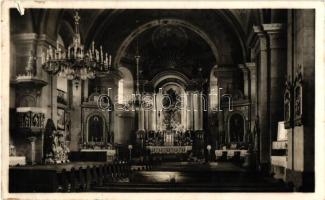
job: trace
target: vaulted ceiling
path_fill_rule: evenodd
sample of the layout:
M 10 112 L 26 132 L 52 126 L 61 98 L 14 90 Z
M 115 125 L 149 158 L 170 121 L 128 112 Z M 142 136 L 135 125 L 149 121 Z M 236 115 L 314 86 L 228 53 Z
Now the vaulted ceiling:
M 163 9 L 156 10 L 126 9 L 111 10 L 107 9 L 99 10 L 79 10 L 81 18 L 80 29 L 82 40 L 88 46 L 92 41 L 103 45 L 103 49 L 114 56 L 114 66 L 127 66 L 134 72 L 134 57 L 138 50 L 141 57 L 141 69 L 144 75 L 150 78 L 160 71 L 169 68 L 180 71 L 186 75 L 194 74 L 198 68 L 202 68 L 206 75 L 214 65 L 226 65 L 235 66 L 246 61 L 249 57 L 246 41 L 252 25 L 260 24 L 269 19 L 268 10 L 252 10 L 238 9 L 232 10 L 220 9 L 216 10 L 210 9 L 203 10 L 199 9 L 189 9 L 183 10 L 173 9 L 169 10 Z M 24 16 L 20 16 L 14 9 L 11 13 L 11 19 L 15 21 L 12 25 L 11 30 L 12 34 L 23 32 L 33 32 L 47 35 L 54 40 L 59 34 L 66 46 L 71 42 L 74 26 L 74 10 L 59 10 L 29 9 Z

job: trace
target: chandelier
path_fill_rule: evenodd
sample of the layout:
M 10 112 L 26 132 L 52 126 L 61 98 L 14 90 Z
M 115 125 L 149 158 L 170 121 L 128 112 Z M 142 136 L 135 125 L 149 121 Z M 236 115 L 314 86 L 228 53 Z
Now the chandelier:
M 65 77 L 69 80 L 81 80 L 94 79 L 97 72 L 105 72 L 111 70 L 111 55 L 108 56 L 108 54 L 103 52 L 102 46 L 98 49 L 95 48 L 95 44 L 93 41 L 91 47 L 87 50 L 81 42 L 81 39 L 79 29 L 79 25 L 80 17 L 78 11 L 75 11 L 74 20 L 75 24 L 75 28 L 73 37 L 73 41 L 68 47 L 66 51 L 60 47 L 58 39 L 56 44 L 56 48 L 54 48 L 50 45 L 46 52 L 42 52 L 42 63 L 43 69 L 49 73 L 50 75 L 54 75 L 58 74 L 58 76 Z

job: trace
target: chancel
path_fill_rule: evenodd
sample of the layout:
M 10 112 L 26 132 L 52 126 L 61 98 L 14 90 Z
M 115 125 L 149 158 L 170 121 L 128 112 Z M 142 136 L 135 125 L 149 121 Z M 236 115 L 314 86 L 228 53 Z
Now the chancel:
M 16 9 L 11 9 L 10 14 L 10 142 L 9 192 L 143 192 L 147 191 L 164 192 L 176 191 L 183 192 L 310 192 L 314 191 L 314 166 L 315 30 L 315 11 L 311 9 L 181 9 L 27 9 L 22 16 Z

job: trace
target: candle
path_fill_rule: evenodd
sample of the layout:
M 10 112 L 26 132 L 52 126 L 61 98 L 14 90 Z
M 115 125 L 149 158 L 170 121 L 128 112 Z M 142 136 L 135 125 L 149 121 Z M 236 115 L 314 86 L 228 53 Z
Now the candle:
M 103 63 L 103 55 L 102 46 L 100 46 L 100 51 L 101 63 Z
M 53 58 L 52 57 L 52 53 L 51 49 L 52 51 L 50 44 L 49 46 L 49 50 L 48 48 L 49 55 L 49 59 Z
M 111 63 L 112 59 L 111 55 L 109 55 L 109 66 L 111 66 Z
M 68 48 L 68 59 L 70 59 L 70 45 Z
M 106 69 L 108 66 L 108 55 L 109 54 L 105 53 L 105 58 L 104 63 Z
M 92 53 L 89 49 L 89 55 L 91 61 L 92 59 Z
M 100 51 L 96 50 L 96 60 L 99 61 L 99 52 Z
M 41 60 L 41 64 L 44 64 L 45 62 L 45 52 L 42 52 Z
M 75 45 L 74 50 L 73 58 L 76 58 L 77 56 L 77 49 Z

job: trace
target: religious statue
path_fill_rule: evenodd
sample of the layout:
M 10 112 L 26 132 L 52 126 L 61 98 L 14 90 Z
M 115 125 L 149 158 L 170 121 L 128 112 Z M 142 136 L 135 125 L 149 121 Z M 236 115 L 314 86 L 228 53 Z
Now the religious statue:
M 163 102 L 163 106 L 167 109 L 163 110 L 164 117 L 164 121 L 163 121 L 166 128 L 166 130 L 174 130 L 180 125 L 179 120 L 177 114 L 178 109 L 176 105 L 177 100 L 179 97 L 176 93 L 176 91 L 172 89 L 167 90 L 167 94 L 169 98 L 164 98 L 162 104 Z
M 253 132 L 254 134 L 254 150 L 257 151 L 259 147 L 258 148 L 259 143 L 258 141 L 259 137 L 258 139 L 260 133 L 259 120 L 259 116 L 256 116 L 255 124 Z
M 48 155 L 48 157 L 45 161 L 45 162 L 50 164 L 57 163 L 57 164 L 61 163 L 65 163 L 69 162 L 68 155 L 68 154 L 70 151 L 68 147 L 66 146 L 65 141 L 63 134 L 60 133 L 56 131 L 54 131 L 53 134 L 53 141 L 51 147 L 51 151 Z
M 303 109 L 302 111 L 303 99 L 303 81 L 301 65 L 299 65 L 296 74 L 294 85 L 294 107 L 293 112 L 294 110 L 294 126 L 301 126 L 303 123 L 302 115 Z
M 45 130 L 44 139 L 44 150 L 43 148 L 44 154 L 44 163 L 46 164 L 65 163 L 69 162 L 68 155 L 70 151 L 68 147 L 66 146 L 65 141 L 64 135 L 62 132 L 58 132 L 56 129 L 52 119 L 48 119 Z
M 30 51 L 30 55 L 29 56 L 27 65 L 25 69 L 26 70 L 26 74 L 29 76 L 35 75 L 34 74 L 34 69 L 35 61 L 35 57 L 33 55 L 33 51 Z

